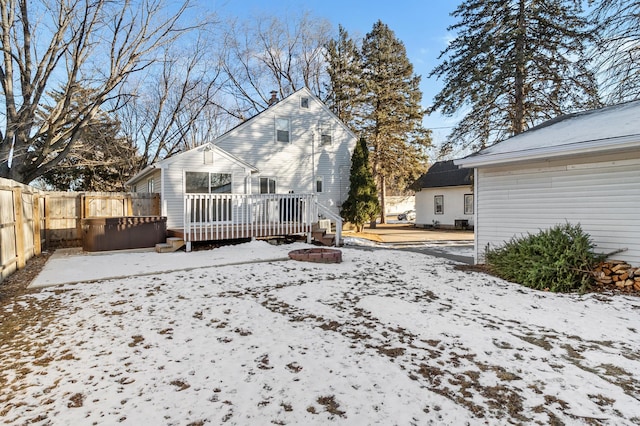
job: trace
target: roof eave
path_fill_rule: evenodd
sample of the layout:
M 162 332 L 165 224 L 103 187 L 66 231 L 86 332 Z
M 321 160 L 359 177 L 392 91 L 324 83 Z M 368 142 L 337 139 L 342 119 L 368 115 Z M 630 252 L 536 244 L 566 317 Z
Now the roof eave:
M 528 161 L 551 159 L 588 153 L 591 154 L 602 154 L 612 152 L 623 151 L 640 147 L 640 138 L 636 135 L 626 136 L 574 143 L 533 149 L 492 154 L 475 154 L 465 158 L 454 160 L 454 164 L 458 165 L 464 168 L 474 168 Z

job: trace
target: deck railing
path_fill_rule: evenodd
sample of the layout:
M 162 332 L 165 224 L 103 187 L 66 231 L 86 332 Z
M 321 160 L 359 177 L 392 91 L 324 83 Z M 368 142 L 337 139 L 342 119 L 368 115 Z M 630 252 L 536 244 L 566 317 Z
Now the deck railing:
M 318 222 L 318 205 L 316 196 L 312 194 L 185 194 L 184 199 L 184 233 L 185 241 L 247 238 L 257 236 L 272 236 L 279 235 L 308 234 L 310 239 L 313 223 Z

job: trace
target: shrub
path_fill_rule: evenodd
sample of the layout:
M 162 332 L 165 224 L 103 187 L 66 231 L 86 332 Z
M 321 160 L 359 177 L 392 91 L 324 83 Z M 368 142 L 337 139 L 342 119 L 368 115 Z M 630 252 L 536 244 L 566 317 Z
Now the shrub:
M 486 263 L 490 271 L 501 278 L 540 290 L 549 290 L 555 292 L 586 291 L 593 280 L 590 272 L 596 264 L 603 260 L 607 256 L 594 253 L 590 236 L 581 229 L 580 225 L 572 225 L 568 223 L 542 231 L 535 235 L 529 234 L 520 238 L 513 238 L 501 247 L 494 249 L 487 249 L 485 256 Z

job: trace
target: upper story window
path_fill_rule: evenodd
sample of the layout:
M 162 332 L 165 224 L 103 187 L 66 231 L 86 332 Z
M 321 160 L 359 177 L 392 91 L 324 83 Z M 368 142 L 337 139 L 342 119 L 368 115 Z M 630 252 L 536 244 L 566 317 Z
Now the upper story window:
M 317 178 L 316 176 L 316 187 L 315 189 L 317 193 L 322 193 L 323 191 L 323 178 L 322 176 L 318 176 Z
M 300 107 L 303 108 L 308 109 L 309 107 L 309 98 L 307 97 L 303 97 L 301 98 Z
M 332 127 L 330 121 L 319 121 L 320 144 L 323 145 L 332 145 Z
M 150 193 L 154 193 L 154 179 L 152 178 L 147 181 L 147 192 Z
M 290 143 L 290 120 L 287 118 L 276 118 L 275 121 L 276 141 L 281 142 Z

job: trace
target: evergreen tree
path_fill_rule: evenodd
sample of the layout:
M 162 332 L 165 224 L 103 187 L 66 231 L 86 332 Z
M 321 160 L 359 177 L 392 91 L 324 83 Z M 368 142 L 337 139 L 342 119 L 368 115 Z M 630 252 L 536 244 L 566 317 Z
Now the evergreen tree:
M 601 90 L 606 103 L 611 104 L 640 99 L 640 50 L 638 46 L 640 42 L 640 1 L 634 0 L 601 0 L 592 11 L 592 16 L 597 24 L 598 34 L 597 46 L 593 56 L 595 64 L 601 74 L 599 79 L 602 83 Z
M 364 102 L 362 132 L 369 140 L 372 150 L 373 177 L 377 182 L 381 201 L 381 223 L 385 223 L 385 208 L 384 201 L 389 183 L 393 184 L 392 190 L 397 193 L 405 192 L 407 186 L 425 171 L 427 159 L 426 149 L 430 144 L 430 133 L 421 125 L 425 112 L 421 105 L 420 77 L 414 74 L 412 65 L 408 59 L 404 45 L 386 25 L 379 21 L 374 24 L 372 31 L 365 36 L 362 47 L 363 65 L 363 98 Z
M 371 171 L 369 160 L 369 152 L 365 138 L 360 138 L 352 155 L 352 161 L 350 173 L 350 187 L 347 200 L 343 203 L 341 211 L 341 216 L 346 220 L 355 224 L 358 232 L 361 232 L 366 222 L 373 220 L 379 214 L 380 210 L 376 186 Z
M 588 68 L 585 54 L 586 44 L 592 40 L 587 21 L 582 15 L 581 1 L 577 0 L 464 0 L 452 14 L 459 21 L 448 29 L 457 32 L 457 36 L 441 54 L 440 58 L 446 57 L 429 75 L 444 79 L 445 87 L 436 95 L 432 109 L 450 116 L 463 109 L 466 114 L 449 136 L 445 151 L 459 143 L 465 148 L 470 145 L 477 149 L 519 133 L 543 121 L 571 111 L 593 108 L 599 105 L 596 81 L 593 72 Z
M 352 131 L 357 132 L 362 101 L 361 97 L 362 75 L 362 58 L 357 43 L 349 37 L 348 33 L 340 24 L 338 38 L 328 42 L 326 49 L 325 56 L 327 63 L 327 70 L 330 80 L 326 87 L 328 94 L 327 105 L 336 115 L 342 121 L 350 127 Z
M 40 178 L 45 185 L 56 190 L 67 191 L 124 191 L 126 181 L 135 174 L 139 157 L 134 143 L 128 139 L 119 135 L 120 129 L 120 123 L 104 111 L 100 109 L 84 128 L 80 129 L 75 137 L 76 141 L 70 148 L 67 154 L 59 157 L 60 161 L 52 168 L 43 174 Z M 84 106 L 91 94 L 91 90 L 78 89 L 73 97 L 69 109 L 69 123 L 73 122 L 77 118 L 73 117 L 82 113 Z M 44 120 L 51 112 L 51 107 L 44 107 L 39 119 Z M 52 97 L 56 102 L 61 97 L 61 93 L 52 93 Z

